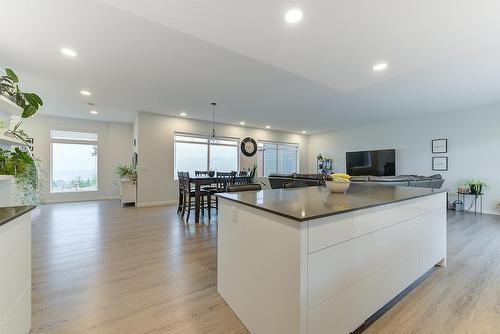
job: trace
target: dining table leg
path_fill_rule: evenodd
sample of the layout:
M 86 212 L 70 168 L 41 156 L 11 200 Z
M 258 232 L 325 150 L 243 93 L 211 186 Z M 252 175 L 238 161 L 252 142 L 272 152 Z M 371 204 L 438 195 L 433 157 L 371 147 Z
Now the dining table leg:
M 197 181 L 195 184 L 195 223 L 199 223 L 200 213 L 200 202 L 201 188 L 199 183 Z

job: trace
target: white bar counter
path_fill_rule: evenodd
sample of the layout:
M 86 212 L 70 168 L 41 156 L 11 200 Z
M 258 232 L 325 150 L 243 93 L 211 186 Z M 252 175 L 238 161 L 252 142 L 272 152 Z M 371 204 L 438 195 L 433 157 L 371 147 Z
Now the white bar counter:
M 219 194 L 218 241 L 218 292 L 252 334 L 348 334 L 360 326 L 371 316 L 428 271 L 435 265 L 444 266 L 446 261 L 446 191 L 420 188 L 354 185 L 345 194 L 333 194 L 325 187 L 265 190 L 256 192 L 226 193 Z
M 18 207 L 6 207 L 0 208 L 0 334 L 25 334 L 29 333 L 31 326 L 31 212 L 36 206 L 20 206 Z

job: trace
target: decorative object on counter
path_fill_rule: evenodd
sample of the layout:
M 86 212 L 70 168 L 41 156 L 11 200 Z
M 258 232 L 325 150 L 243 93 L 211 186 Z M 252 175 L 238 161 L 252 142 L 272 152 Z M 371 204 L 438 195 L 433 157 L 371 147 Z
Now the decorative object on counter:
M 348 175 L 343 173 L 333 173 L 335 174 L 331 174 L 331 178 L 325 181 L 326 186 L 328 187 L 331 192 L 336 193 L 345 193 L 349 188 L 351 183 L 350 178 L 352 178 Z
M 457 192 L 460 193 L 470 193 L 470 189 L 469 186 L 465 185 L 461 185 L 457 187 Z
M 447 139 L 443 138 L 439 139 L 436 139 L 432 140 L 432 153 L 435 154 L 440 154 L 447 153 Z
M 470 189 L 470 193 L 475 195 L 479 195 L 483 194 L 483 191 L 489 188 L 489 184 L 483 181 L 475 179 L 470 179 L 466 181 L 465 186 L 469 188 Z
M 9 99 L 10 99 L 23 109 L 21 117 L 26 118 L 33 116 L 43 104 L 42 99 L 38 95 L 34 93 L 30 93 L 22 92 L 19 88 L 19 80 L 17 76 L 12 69 L 6 68 L 5 71 L 5 75 L 0 77 L 0 88 L 3 96 L 8 95 Z
M 317 155 L 317 173 L 320 174 L 331 174 L 333 171 L 333 163 L 332 159 L 329 159 L 324 156 L 321 153 Z
M 118 165 L 115 169 L 116 174 L 120 177 L 122 181 L 131 181 L 135 183 L 137 178 L 137 172 L 135 168 L 131 165 L 124 164 L 126 165 Z
M 257 177 L 256 173 L 258 166 L 255 162 L 250 170 L 250 175 L 251 181 L 252 183 L 256 183 L 256 177 Z
M 241 146 L 241 150 L 244 155 L 248 157 L 251 157 L 255 155 L 257 151 L 257 145 L 256 141 L 252 138 L 251 137 L 247 137 L 243 139 L 240 146 Z
M 213 170 L 209 170 L 208 173 L 209 178 L 210 177 L 214 177 L 215 175 L 215 171 Z
M 433 171 L 448 171 L 448 157 L 433 157 L 432 160 L 432 167 Z

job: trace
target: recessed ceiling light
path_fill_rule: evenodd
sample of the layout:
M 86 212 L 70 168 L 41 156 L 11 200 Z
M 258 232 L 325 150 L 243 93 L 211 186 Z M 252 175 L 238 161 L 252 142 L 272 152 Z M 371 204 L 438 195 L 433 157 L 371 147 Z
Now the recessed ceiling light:
M 65 56 L 73 58 L 77 56 L 77 52 L 72 49 L 68 48 L 61 48 L 60 51 Z
M 373 71 L 377 71 L 376 72 L 385 70 L 386 68 L 387 70 L 388 64 L 384 62 L 383 63 L 379 63 L 373 66 Z
M 90 96 L 91 94 L 92 93 L 86 90 L 82 90 L 81 89 L 80 94 L 86 96 Z
M 97 115 L 98 113 L 99 112 L 95 110 L 91 110 L 90 113 L 94 115 Z
M 243 121 L 242 121 L 238 124 L 243 125 L 247 124 Z
M 285 15 L 285 21 L 290 24 L 295 24 L 301 21 L 303 17 L 303 14 L 301 10 L 297 9 L 292 9 L 288 11 L 287 11 Z
M 268 129 L 272 127 L 270 125 L 266 125 L 265 128 Z
M 302 134 L 306 134 L 307 133 L 306 130 L 302 130 L 301 132 Z
M 181 116 L 185 117 L 186 115 L 187 117 L 187 113 L 185 112 L 181 112 L 180 115 Z

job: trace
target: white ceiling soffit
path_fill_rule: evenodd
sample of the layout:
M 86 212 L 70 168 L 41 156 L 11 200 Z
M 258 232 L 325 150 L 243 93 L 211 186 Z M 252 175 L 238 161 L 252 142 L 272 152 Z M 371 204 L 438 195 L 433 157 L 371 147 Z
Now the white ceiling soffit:
M 310 0 L 306 1 L 262 0 L 171 0 L 167 1 L 147 0 L 101 0 L 105 3 L 204 40 L 328 86 L 342 92 L 349 92 L 387 80 L 391 78 L 459 58 L 473 56 L 499 47 L 500 25 L 500 0 L 419 0 L 386 0 L 372 1 Z M 293 26 L 285 23 L 283 16 L 290 8 L 300 8 L 303 13 L 303 21 Z M 390 66 L 385 76 L 371 71 L 373 65 L 382 61 L 389 62 Z
M 19 0 L 2 3 L 2 11 L 9 14 L 2 18 L 3 26 L 15 27 L 15 34 L 2 34 L 0 46 L 0 66 L 16 68 L 24 89 L 38 91 L 46 103 L 41 113 L 71 117 L 132 122 L 138 110 L 176 116 L 186 111 L 189 118 L 211 120 L 210 101 L 218 101 L 217 120 L 238 125 L 243 119 L 248 126 L 264 127 L 268 123 L 275 129 L 294 131 L 306 130 L 311 133 L 393 118 L 439 111 L 450 111 L 500 102 L 500 46 L 496 38 L 500 33 L 500 1 L 386 1 L 370 2 L 310 1 L 292 4 L 282 1 L 231 1 L 225 0 L 183 1 L 116 1 Z M 300 7 L 304 13 L 304 20 L 292 28 L 283 22 L 284 11 L 292 7 Z M 62 46 L 73 47 L 79 54 L 75 59 L 67 59 L 58 52 Z M 376 74 L 370 69 L 377 61 L 388 61 L 389 69 Z M 89 115 L 88 101 L 93 102 L 100 115 Z M 91 90 L 92 96 L 83 98 L 78 92 L 83 89 Z

